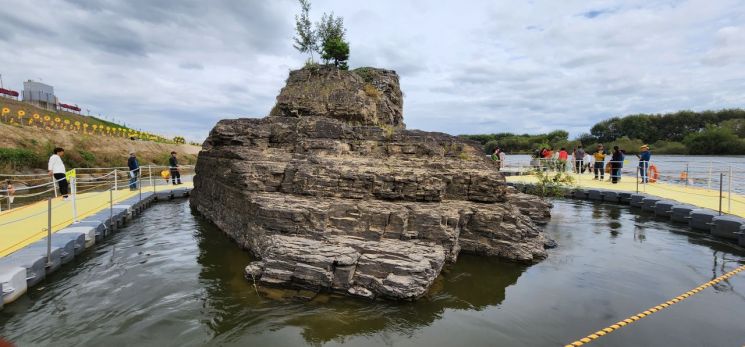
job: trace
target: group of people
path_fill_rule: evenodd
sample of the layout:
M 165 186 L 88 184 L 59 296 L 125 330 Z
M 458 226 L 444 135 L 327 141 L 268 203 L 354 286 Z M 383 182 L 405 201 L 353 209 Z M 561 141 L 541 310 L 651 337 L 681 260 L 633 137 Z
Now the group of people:
M 605 180 L 605 173 L 609 173 L 609 180 L 616 185 L 621 179 L 621 172 L 625 160 L 626 152 L 617 146 L 613 146 L 613 150 L 610 154 L 602 144 L 598 144 L 595 150 L 590 154 L 580 145 L 574 148 L 570 154 L 563 146 L 558 152 L 554 152 L 551 148 L 542 148 L 535 153 L 535 157 L 541 160 L 541 166 L 544 167 L 554 168 L 558 171 L 566 171 L 569 163 L 573 163 L 570 168 L 577 174 L 588 172 L 594 175 L 595 180 Z M 636 155 L 639 159 L 639 173 L 642 183 L 649 183 L 649 176 L 648 172 L 650 167 L 651 153 L 648 145 L 643 145 L 640 149 L 640 154 Z
M 53 177 L 62 196 L 63 200 L 68 200 L 69 196 L 69 183 L 67 180 L 67 172 L 62 158 L 64 155 L 64 149 L 60 147 L 56 147 L 52 156 L 50 156 L 48 164 L 48 174 Z M 137 189 L 137 185 L 141 171 L 139 163 L 135 153 L 131 152 L 127 162 L 129 179 L 129 189 L 133 191 Z M 172 184 L 177 185 L 182 185 L 177 156 L 177 152 L 173 151 L 169 159 L 169 174 Z

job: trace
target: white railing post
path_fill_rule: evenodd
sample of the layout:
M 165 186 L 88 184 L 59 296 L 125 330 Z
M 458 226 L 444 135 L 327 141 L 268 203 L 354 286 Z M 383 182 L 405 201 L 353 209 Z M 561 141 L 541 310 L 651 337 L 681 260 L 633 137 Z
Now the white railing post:
M 118 190 L 118 177 L 117 172 L 118 174 L 116 167 L 114 170 L 114 190 Z
M 77 212 L 76 196 L 77 188 L 77 178 L 72 176 L 71 181 L 72 203 L 73 223 L 78 223 Z
M 733 170 L 731 165 L 729 166 L 728 183 L 728 212 L 731 213 L 732 189 L 732 180 Z
M 148 171 L 150 184 L 152 187 L 153 183 L 152 170 L 152 165 L 150 165 L 152 164 L 148 165 Z
M 54 175 L 52 175 L 52 179 L 54 195 L 55 198 L 58 197 L 57 185 L 56 178 L 55 180 Z
M 47 266 L 51 266 L 52 262 L 51 255 L 51 240 L 52 218 L 52 199 L 50 198 L 49 197 L 47 207 L 48 205 L 48 211 L 47 216 L 48 214 L 47 225 Z
M 707 187 L 709 189 L 711 189 L 711 185 L 712 175 L 713 165 L 712 161 L 710 161 L 709 174 L 708 172 Z

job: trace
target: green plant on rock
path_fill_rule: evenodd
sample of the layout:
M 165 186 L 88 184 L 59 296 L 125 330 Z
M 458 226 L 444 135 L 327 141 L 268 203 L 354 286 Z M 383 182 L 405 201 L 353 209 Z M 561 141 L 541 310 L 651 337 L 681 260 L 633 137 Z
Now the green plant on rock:
M 310 62 L 314 61 L 313 52 L 317 51 L 318 48 L 316 32 L 313 30 L 309 15 L 309 11 L 311 6 L 309 0 L 299 0 L 301 7 L 301 13 L 295 16 L 296 24 L 296 35 L 294 38 L 295 44 L 292 46 L 302 53 L 306 53 L 310 54 Z
M 537 169 L 532 173 L 536 178 L 536 184 L 528 187 L 527 192 L 528 193 L 544 197 L 561 197 L 567 189 L 574 184 L 574 178 L 570 176 L 568 172 L 563 171 L 553 172 Z
M 310 63 L 314 62 L 313 52 L 319 53 L 325 64 L 333 62 L 334 66 L 343 70 L 347 70 L 350 51 L 349 44 L 345 39 L 346 30 L 343 24 L 343 18 L 334 16 L 333 12 L 330 14 L 324 13 L 320 21 L 315 24 L 315 30 L 312 26 L 309 13 L 311 5 L 309 0 L 299 0 L 301 8 L 301 13 L 295 16 L 295 28 L 296 34 L 294 38 L 294 48 L 301 52 L 310 54 Z
M 333 60 L 335 66 L 343 70 L 348 70 L 347 60 L 349 59 L 349 47 L 348 43 L 344 41 L 342 37 L 333 37 L 323 43 L 323 48 L 322 57 L 325 61 L 329 61 Z

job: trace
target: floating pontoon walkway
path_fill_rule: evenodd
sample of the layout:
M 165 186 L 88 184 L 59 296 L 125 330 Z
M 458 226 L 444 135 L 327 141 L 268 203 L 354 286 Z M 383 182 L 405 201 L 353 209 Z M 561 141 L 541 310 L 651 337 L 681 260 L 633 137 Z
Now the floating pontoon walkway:
M 745 217 L 745 196 L 733 193 L 731 197 L 727 191 L 723 192 L 721 198 L 718 190 L 660 182 L 644 184 L 637 184 L 636 178 L 624 176 L 618 184 L 613 184 L 608 181 L 593 180 L 590 175 L 573 175 L 575 188 L 586 189 L 612 190 L 614 191 L 636 193 L 638 188 L 638 192 L 703 208 L 718 211 L 721 203 L 722 212 L 741 217 Z M 532 175 L 519 175 L 506 177 L 508 183 L 519 184 L 537 184 L 537 178 Z
M 0 212 L 0 258 L 12 253 L 47 236 L 46 230 L 48 222 L 47 209 L 48 211 L 47 201 L 42 201 L 7 211 Z M 77 217 L 79 221 L 105 210 L 108 211 L 110 206 L 110 195 L 108 191 L 78 194 L 76 199 Z M 52 200 L 52 233 L 74 224 L 72 200 L 63 201 L 61 197 Z M 169 185 L 143 188 L 142 195 L 147 196 L 154 192 L 170 192 L 182 188 L 190 190 L 192 186 L 191 182 L 186 182 L 182 185 L 176 186 Z M 140 191 L 131 191 L 127 189 L 113 191 L 113 206 L 126 200 L 139 197 Z
M 55 271 L 81 253 L 110 234 L 128 219 L 140 213 L 153 202 L 188 196 L 192 188 L 192 182 L 186 182 L 182 185 L 175 186 L 169 185 L 155 186 L 143 191 L 115 190 L 77 194 L 74 209 L 72 200 L 65 201 L 60 198 L 52 199 L 51 238 L 47 239 L 47 227 L 49 222 L 48 201 L 41 201 L 6 211 L 0 213 L 0 307 L 18 299 L 31 287 L 39 283 L 49 274 Z

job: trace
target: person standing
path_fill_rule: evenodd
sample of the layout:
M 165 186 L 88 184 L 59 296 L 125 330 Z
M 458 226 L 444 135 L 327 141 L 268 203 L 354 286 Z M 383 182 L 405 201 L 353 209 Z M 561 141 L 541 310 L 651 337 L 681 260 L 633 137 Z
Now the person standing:
M 139 163 L 134 152 L 133 151 L 128 159 L 129 177 L 130 175 L 129 186 L 131 192 L 137 189 L 137 183 L 140 171 Z
M 582 145 L 580 145 L 575 149 L 574 153 L 575 163 L 575 173 L 579 174 L 584 172 L 584 166 L 585 152 Z
M 175 151 L 171 151 L 171 156 L 169 159 L 169 167 L 171 176 L 171 180 L 173 185 L 178 185 L 182 184 L 178 167 L 178 162 Z
M 646 144 L 640 147 L 641 153 L 636 156 L 639 158 L 639 170 L 641 179 L 641 183 L 648 183 L 649 181 L 648 173 L 650 165 L 651 153 L 648 145 Z
M 502 160 L 504 156 L 500 148 L 497 146 L 494 151 L 491 157 L 493 161 L 495 161 L 497 165 L 497 170 L 501 170 L 503 164 Z
M 588 174 L 592 174 L 593 168 L 594 168 L 595 160 L 594 156 L 590 155 L 589 153 L 585 152 L 585 157 L 584 161 L 585 165 L 584 165 L 582 173 L 586 172 L 587 170 Z
M 593 156 L 595 160 L 594 165 L 594 179 L 598 181 L 598 179 L 602 181 L 604 178 L 605 168 L 604 170 L 606 153 L 602 144 L 599 144 L 596 151 Z
M 49 175 L 53 177 L 59 188 L 59 193 L 63 196 L 63 200 L 68 200 L 68 183 L 66 177 L 66 172 L 64 164 L 61 158 L 64 154 L 64 149 L 57 146 L 54 150 L 54 154 L 50 156 L 48 164 L 48 169 Z
M 501 148 L 500 147 L 498 155 L 499 165 L 500 170 L 506 164 L 505 159 L 506 161 L 506 156 L 505 151 L 501 150 Z
M 618 146 L 614 146 L 612 155 L 610 163 L 611 167 L 611 171 L 610 176 L 612 184 L 617 184 L 621 178 L 621 171 L 623 167 L 623 163 L 625 159 L 624 151 L 620 150 Z
M 558 153 L 559 167 L 560 171 L 562 172 L 566 171 L 566 165 L 569 157 L 568 153 L 564 147 L 562 147 Z

